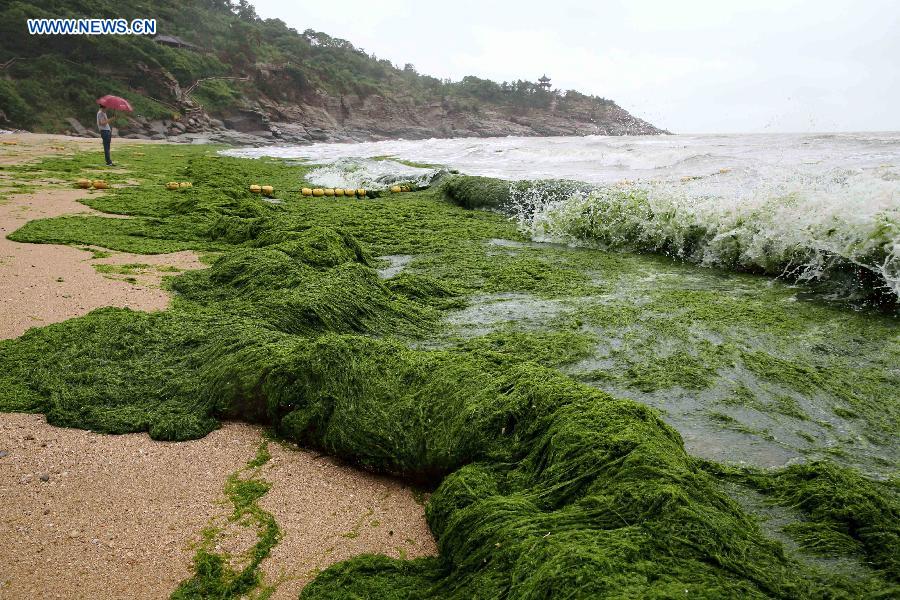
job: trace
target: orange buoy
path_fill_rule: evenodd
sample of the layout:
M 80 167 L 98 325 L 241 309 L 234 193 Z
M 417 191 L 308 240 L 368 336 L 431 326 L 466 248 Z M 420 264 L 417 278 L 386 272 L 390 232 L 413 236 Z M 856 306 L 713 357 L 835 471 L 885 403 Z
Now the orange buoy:
M 94 180 L 92 183 L 94 189 L 108 189 L 108 185 L 106 181 L 104 180 Z
M 76 186 L 80 188 L 86 189 L 90 188 L 92 184 L 91 180 L 87 179 L 78 179 L 76 182 Z

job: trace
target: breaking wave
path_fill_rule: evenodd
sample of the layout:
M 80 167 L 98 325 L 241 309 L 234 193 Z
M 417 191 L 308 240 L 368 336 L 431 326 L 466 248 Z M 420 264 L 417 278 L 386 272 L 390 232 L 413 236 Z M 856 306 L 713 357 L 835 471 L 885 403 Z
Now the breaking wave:
M 702 265 L 767 273 L 793 280 L 827 283 L 831 294 L 897 303 L 900 298 L 900 133 L 841 133 L 837 134 L 748 134 L 601 137 L 442 139 L 239 149 L 226 152 L 234 156 L 300 158 L 324 165 L 310 174 L 318 185 L 382 188 L 402 179 L 421 187 L 434 181 L 442 171 L 412 167 L 408 161 L 424 161 L 457 169 L 466 174 L 497 179 L 475 183 L 467 193 L 466 206 L 498 206 L 483 198 L 502 188 L 504 210 L 512 210 L 522 229 L 538 240 L 559 241 L 643 252 L 658 252 Z M 503 180 L 511 181 L 508 194 Z
M 827 283 L 832 293 L 844 297 L 895 302 L 900 298 L 900 202 L 897 171 L 883 167 L 861 171 L 836 170 L 814 177 L 795 176 L 787 180 L 755 186 L 734 185 L 736 176 L 728 172 L 676 182 L 627 182 L 561 194 L 541 183 L 511 185 L 507 209 L 512 211 L 521 228 L 536 240 L 592 245 L 610 249 L 660 253 L 705 266 L 773 274 L 790 280 Z
M 420 187 L 428 187 L 442 170 L 434 168 L 413 166 L 392 160 L 361 158 L 340 158 L 322 165 L 308 173 L 306 178 L 310 183 L 324 187 L 361 188 L 376 190 L 386 189 L 396 183 L 405 183 Z

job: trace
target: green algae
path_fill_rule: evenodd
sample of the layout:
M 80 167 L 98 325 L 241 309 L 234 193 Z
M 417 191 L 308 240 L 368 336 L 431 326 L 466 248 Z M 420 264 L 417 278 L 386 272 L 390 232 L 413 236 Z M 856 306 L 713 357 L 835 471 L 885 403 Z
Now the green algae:
M 758 431 L 765 440 L 773 435 L 787 451 L 810 456 L 836 452 L 837 443 L 846 462 L 878 471 L 898 459 L 893 439 L 900 425 L 895 389 L 900 382 L 893 366 L 900 358 L 897 345 L 900 338 L 896 317 L 870 313 L 862 314 L 819 303 L 797 300 L 791 288 L 768 285 L 760 278 L 739 275 L 699 277 L 696 269 L 671 265 L 652 278 L 620 276 L 612 290 L 578 306 L 566 317 L 579 320 L 603 339 L 594 358 L 566 371 L 613 394 L 628 396 L 665 410 L 669 422 L 680 428 L 695 422 L 698 409 L 721 413 L 720 406 L 729 406 L 728 414 L 747 432 Z M 671 409 L 680 402 L 685 408 Z
M 564 180 L 508 181 L 487 177 L 456 175 L 445 179 L 441 184 L 443 190 L 456 204 L 469 209 L 487 209 L 512 212 L 520 208 L 530 208 L 516 205 L 515 195 L 528 192 L 537 197 L 555 196 L 560 197 L 567 197 L 575 193 L 589 191 L 592 186 L 580 182 Z
M 507 371 L 498 379 L 470 381 L 474 370 L 468 367 L 457 385 L 467 387 L 464 398 L 481 395 L 480 407 L 493 407 L 494 414 L 475 413 L 458 432 L 455 449 L 468 446 L 478 450 L 473 461 L 445 477 L 427 506 L 427 515 L 441 551 L 441 559 L 396 566 L 403 576 L 419 582 L 395 582 L 396 570 L 386 577 L 381 559 L 359 558 L 327 570 L 303 592 L 306 599 L 341 593 L 390 597 L 528 597 L 564 592 L 576 597 L 615 595 L 668 596 L 675 588 L 702 595 L 815 596 L 825 592 L 824 575 L 805 570 L 785 558 L 698 470 L 682 449 L 679 436 L 649 410 L 630 401 L 616 400 L 530 364 Z M 303 407 L 304 434 L 317 436 L 331 451 L 346 452 L 347 443 L 356 448 L 354 454 L 371 456 L 389 440 L 403 440 L 404 428 L 417 404 L 403 404 L 404 420 L 384 422 L 390 429 L 372 441 L 371 432 L 348 439 L 347 412 L 321 405 L 325 398 L 336 398 L 332 385 L 354 395 L 354 403 L 372 401 L 375 408 L 405 392 L 398 389 L 387 395 L 362 367 L 359 373 L 334 374 L 345 381 L 316 376 L 327 388 L 312 391 L 316 408 Z M 430 412 L 437 440 L 457 411 L 441 416 Z M 393 463 L 389 467 L 418 475 L 424 466 L 413 462 Z M 360 353 L 356 348 L 329 359 L 335 369 Z M 414 378 L 414 385 L 435 386 L 434 377 L 422 380 Z M 833 580 L 827 583 L 836 594 L 843 584 Z M 406 390 L 411 376 L 403 372 Z
M 222 527 L 210 526 L 204 530 L 201 542 L 194 556 L 194 575 L 180 584 L 170 597 L 176 600 L 183 600 L 205 598 L 267 598 L 274 591 L 271 587 L 261 586 L 263 580 L 258 568 L 279 542 L 282 534 L 273 516 L 259 506 L 258 501 L 269 491 L 271 484 L 260 478 L 260 470 L 271 458 L 267 442 L 263 442 L 258 449 L 256 456 L 242 469 L 230 475 L 226 482 L 224 492 L 232 506 L 232 512 L 227 518 L 228 523 L 236 523 L 243 527 L 254 527 L 257 531 L 257 541 L 246 553 L 247 564 L 239 571 L 229 564 L 229 555 L 215 551 L 216 540 L 223 531 Z
M 0 343 L 0 409 L 42 411 L 52 423 L 109 432 L 148 431 L 155 439 L 187 439 L 207 434 L 223 419 L 240 418 L 272 425 L 281 437 L 316 447 L 369 470 L 396 474 L 434 491 L 425 510 L 441 556 L 408 562 L 364 555 L 319 573 L 302 597 L 635 597 L 705 596 L 858 597 L 853 581 L 795 561 L 719 488 L 727 472 L 704 469 L 685 450 L 682 438 L 656 411 L 623 395 L 657 404 L 674 425 L 681 425 L 673 400 L 691 398 L 689 410 L 725 427 L 774 439 L 771 427 L 752 426 L 726 410 L 750 408 L 809 427 L 826 415 L 797 416 L 819 406 L 854 408 L 854 420 L 888 451 L 897 422 L 896 373 L 890 369 L 899 347 L 894 321 L 790 299 L 793 293 L 744 276 L 712 276 L 658 259 L 548 246 L 532 247 L 500 215 L 457 208 L 436 190 L 376 200 L 313 200 L 282 194 L 285 204 L 273 205 L 245 191 L 248 177 L 285 186 L 302 182 L 307 167 L 213 157 L 203 147 L 186 150 L 186 161 L 173 161 L 163 146 L 126 165 L 141 185 L 91 197 L 86 204 L 130 219 L 81 216 L 33 222 L 12 235 L 21 240 L 127 247 L 145 253 L 188 246 L 218 253 L 210 268 L 182 274 L 170 281 L 177 301 L 163 314 L 104 309 Z M 802 482 L 788 470 L 756 474 L 759 484 L 807 495 L 817 478 L 845 491 L 829 509 L 809 510 L 815 524 L 792 528 L 809 548 L 865 556 L 882 569 L 869 588 L 873 596 L 896 591 L 897 578 L 882 543 L 848 528 L 846 516 L 857 505 L 853 491 L 870 483 L 860 475 L 830 479 L 816 470 Z M 462 310 L 479 310 L 477 293 L 553 300 L 563 312 L 526 331 L 510 322 L 476 337 L 456 334 L 451 317 Z M 216 590 L 238 579 L 212 552 L 199 557 L 194 590 Z M 402 274 L 382 281 L 372 256 L 413 255 Z M 168 194 L 160 185 L 174 174 L 192 176 L 193 189 Z M 877 511 L 894 505 L 896 490 L 887 489 L 866 523 L 877 529 Z M 235 497 L 252 499 L 265 486 L 235 484 Z M 720 410 L 696 410 L 701 395 L 708 393 Z M 596 385 L 580 384 L 561 370 Z
M 97 272 L 107 274 L 137 274 L 145 272 L 151 268 L 150 265 L 143 263 L 130 263 L 128 264 L 100 264 L 94 265 L 94 268 Z
M 592 245 L 609 250 L 655 254 L 700 265 L 713 265 L 734 271 L 765 274 L 793 281 L 803 281 L 821 296 L 839 297 L 846 303 L 862 307 L 880 307 L 895 313 L 900 306 L 897 294 L 892 289 L 890 276 L 880 272 L 881 265 L 891 262 L 891 235 L 886 233 L 896 226 L 887 221 L 856 243 L 830 248 L 813 238 L 779 248 L 777 241 L 769 240 L 760 248 L 760 224 L 773 217 L 772 206 L 758 209 L 756 214 L 723 221 L 707 220 L 675 201 L 670 203 L 654 198 L 651 190 L 640 185 L 625 184 L 598 186 L 563 180 L 506 181 L 498 179 L 457 175 L 443 183 L 447 194 L 460 205 L 469 208 L 487 208 L 504 212 L 520 220 L 526 228 L 535 225 L 537 234 L 584 245 Z M 772 200 L 773 205 L 794 205 L 798 199 L 793 194 Z M 835 230 L 818 232 L 820 236 L 830 237 Z M 538 223 L 534 224 L 530 220 L 539 213 Z
M 746 483 L 769 497 L 773 502 L 798 509 L 808 516 L 808 521 L 791 523 L 786 529 L 800 544 L 803 548 L 822 555 L 835 555 L 864 553 L 869 564 L 883 572 L 886 578 L 896 583 L 900 581 L 900 555 L 896 552 L 900 544 L 900 488 L 895 481 L 876 481 L 866 478 L 851 470 L 825 462 L 814 462 L 800 465 L 792 465 L 778 472 L 770 473 L 751 470 L 724 470 L 718 466 L 710 466 L 708 470 Z
M 575 331 L 529 332 L 499 331 L 463 341 L 457 346 L 458 351 L 486 356 L 496 362 L 519 362 L 526 361 L 549 367 L 559 367 L 572 363 L 590 356 L 597 340 L 594 335 Z

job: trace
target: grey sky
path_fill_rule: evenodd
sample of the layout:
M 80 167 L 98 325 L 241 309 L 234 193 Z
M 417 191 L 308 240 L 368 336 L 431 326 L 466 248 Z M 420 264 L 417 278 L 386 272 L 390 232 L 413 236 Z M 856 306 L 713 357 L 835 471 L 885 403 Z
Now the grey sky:
M 313 1 L 251 0 L 262 18 L 279 18 L 299 31 L 311 28 L 351 41 L 355 45 L 399 65 L 412 62 L 419 72 L 457 80 L 468 74 L 499 80 L 535 79 L 546 71 L 557 88 L 578 90 L 611 98 L 636 115 L 676 132 L 837 131 L 900 129 L 900 1 L 761 0 L 746 2 L 687 0 L 587 1 L 563 0 L 527 1 L 323 0 Z

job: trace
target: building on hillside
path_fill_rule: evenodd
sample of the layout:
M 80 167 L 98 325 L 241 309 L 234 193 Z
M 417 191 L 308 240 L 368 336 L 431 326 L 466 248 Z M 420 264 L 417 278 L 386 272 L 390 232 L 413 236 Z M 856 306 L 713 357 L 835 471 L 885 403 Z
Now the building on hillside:
M 540 79 L 539 77 L 538 83 L 539 87 L 545 90 L 549 90 L 551 87 L 551 79 L 544 74 Z

